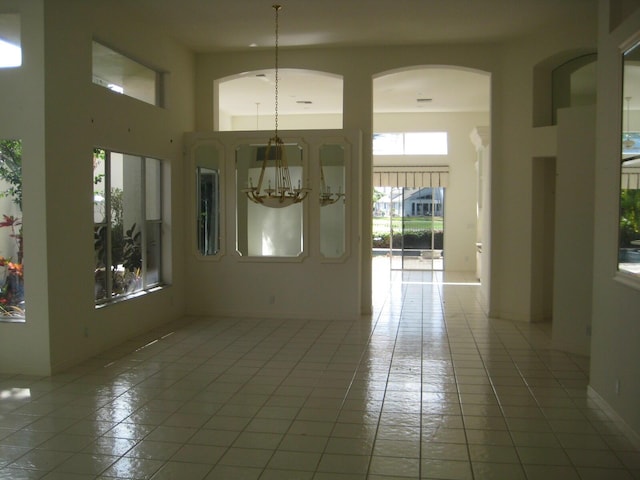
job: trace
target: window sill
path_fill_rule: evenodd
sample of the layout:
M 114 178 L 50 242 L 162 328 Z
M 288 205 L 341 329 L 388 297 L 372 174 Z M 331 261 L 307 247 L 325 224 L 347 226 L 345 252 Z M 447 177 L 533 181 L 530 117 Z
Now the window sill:
M 163 284 L 164 285 L 159 285 L 125 295 L 121 295 L 112 299 L 103 301 L 99 303 L 95 304 L 95 309 L 100 309 L 116 304 L 120 303 L 150 294 L 161 290 L 167 287 L 169 285 Z
M 0 323 L 26 323 L 26 321 L 25 317 L 4 317 L 0 316 Z

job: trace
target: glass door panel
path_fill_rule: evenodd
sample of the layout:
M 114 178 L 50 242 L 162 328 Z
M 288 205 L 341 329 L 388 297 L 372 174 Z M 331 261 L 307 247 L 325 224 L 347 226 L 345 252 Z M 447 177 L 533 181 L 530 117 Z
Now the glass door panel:
M 444 215 L 444 188 L 438 187 L 407 188 L 403 187 L 376 187 L 373 210 L 373 255 L 378 256 L 385 255 L 389 260 L 391 270 L 417 270 L 440 271 L 444 269 L 443 245 Z

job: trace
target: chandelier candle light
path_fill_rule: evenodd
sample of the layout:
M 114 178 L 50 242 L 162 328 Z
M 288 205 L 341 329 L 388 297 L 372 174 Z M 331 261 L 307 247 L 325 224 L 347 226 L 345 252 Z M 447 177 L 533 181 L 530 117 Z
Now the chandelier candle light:
M 346 195 L 342 192 L 340 186 L 337 193 L 336 192 L 332 193 L 331 191 L 331 187 L 326 185 L 324 170 L 321 165 L 321 184 L 320 201 L 320 205 L 324 207 L 335 203 Z
M 303 201 L 311 189 L 302 187 L 299 182 L 297 188 L 293 188 L 286 155 L 284 143 L 278 134 L 278 97 L 279 67 L 278 63 L 279 13 L 282 7 L 276 3 L 273 7 L 275 14 L 275 131 L 274 136 L 270 138 L 266 147 L 259 178 L 258 183 L 255 187 L 250 177 L 249 182 L 249 187 L 242 190 L 252 202 L 272 208 L 283 208 Z M 263 188 L 263 184 L 267 165 L 271 158 L 273 162 L 275 185 L 273 185 L 269 179 L 267 188 Z

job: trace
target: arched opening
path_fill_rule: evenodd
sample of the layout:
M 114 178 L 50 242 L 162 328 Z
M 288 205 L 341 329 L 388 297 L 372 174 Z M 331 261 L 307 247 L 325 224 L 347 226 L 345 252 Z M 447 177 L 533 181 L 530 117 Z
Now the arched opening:
M 558 109 L 595 104 L 596 78 L 596 67 L 597 54 L 591 50 L 584 49 L 563 52 L 548 58 L 535 65 L 533 71 L 533 81 L 534 85 L 532 109 L 533 116 L 532 121 L 534 127 L 548 126 L 557 124 Z
M 343 106 L 343 81 L 342 76 L 324 72 L 300 69 L 279 69 L 278 76 L 278 124 L 279 129 L 301 130 L 340 129 L 344 126 L 342 120 Z M 275 126 L 274 118 L 275 106 L 275 69 L 266 69 L 241 73 L 214 81 L 214 88 L 217 108 L 214 112 L 214 130 L 219 131 L 244 131 L 273 130 Z
M 386 258 L 386 268 L 430 271 L 434 279 L 443 279 L 445 275 L 459 274 L 473 281 L 488 277 L 488 268 L 483 272 L 480 246 L 484 244 L 484 252 L 488 252 L 490 159 L 487 138 L 477 143 L 478 131 L 488 138 L 490 123 L 490 77 L 488 73 L 452 66 L 415 66 L 379 74 L 373 79 L 374 173 L 373 259 Z M 384 208 L 381 200 L 389 199 L 389 208 Z M 380 242 L 385 237 L 389 237 L 389 242 Z M 385 141 L 383 147 L 376 144 Z

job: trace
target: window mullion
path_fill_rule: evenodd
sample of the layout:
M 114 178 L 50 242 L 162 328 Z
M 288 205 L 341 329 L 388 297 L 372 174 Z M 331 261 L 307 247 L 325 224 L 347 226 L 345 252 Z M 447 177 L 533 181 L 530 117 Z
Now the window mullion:
M 146 157 L 141 157 L 141 194 L 140 203 L 142 224 L 141 227 L 141 243 L 140 247 L 141 259 L 141 272 L 140 272 L 142 283 L 142 288 L 145 289 L 148 287 L 147 282 L 147 277 L 146 273 L 147 269 L 147 230 L 146 195 Z
M 105 209 L 106 231 L 106 256 L 105 260 L 106 290 L 106 300 L 112 299 L 113 277 L 112 252 L 112 235 L 111 226 L 112 222 L 111 207 L 112 202 L 111 197 L 111 152 L 105 149 Z

